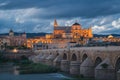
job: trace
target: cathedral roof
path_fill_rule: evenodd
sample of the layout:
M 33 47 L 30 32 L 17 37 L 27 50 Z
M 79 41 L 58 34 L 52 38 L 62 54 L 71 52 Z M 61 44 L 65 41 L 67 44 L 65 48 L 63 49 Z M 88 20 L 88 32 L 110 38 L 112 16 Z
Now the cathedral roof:
M 75 23 L 72 25 L 81 25 L 79 23 Z

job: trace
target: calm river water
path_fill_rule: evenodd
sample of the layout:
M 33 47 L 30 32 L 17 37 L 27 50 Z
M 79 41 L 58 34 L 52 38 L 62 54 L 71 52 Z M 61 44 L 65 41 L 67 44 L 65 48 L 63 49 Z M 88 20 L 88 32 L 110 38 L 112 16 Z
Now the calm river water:
M 16 75 L 9 73 L 0 73 L 0 80 L 63 80 L 67 78 L 70 78 L 58 73 L 46 74 L 34 74 L 20 75 Z
M 12 69 L 13 66 L 10 64 L 5 65 L 7 64 L 3 65 L 0 65 L 0 80 L 62 80 L 70 78 L 70 77 L 65 76 L 62 74 L 58 73 L 44 74 L 29 74 L 21 75 L 17 75 L 13 74 Z

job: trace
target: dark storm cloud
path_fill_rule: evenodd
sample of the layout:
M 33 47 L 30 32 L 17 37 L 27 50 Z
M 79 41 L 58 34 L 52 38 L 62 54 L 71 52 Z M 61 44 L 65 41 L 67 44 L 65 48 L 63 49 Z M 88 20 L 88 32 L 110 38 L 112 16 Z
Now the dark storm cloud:
M 93 32 L 106 33 L 119 33 L 120 25 L 120 18 L 119 20 L 120 14 L 120 1 L 118 0 L 0 0 L 0 33 L 8 32 L 10 28 L 11 28 L 16 31 L 36 32 L 52 32 L 53 28 L 53 22 L 55 17 L 58 21 L 58 24 L 63 25 L 72 25 L 76 20 L 81 24 L 83 28 L 87 28 L 90 26 L 94 27 L 93 28 Z M 110 24 L 113 22 L 114 20 L 114 24 Z
M 37 9 L 41 8 L 45 10 L 39 14 L 36 15 L 36 17 L 45 18 L 65 18 L 76 17 L 91 18 L 101 16 L 111 15 L 115 14 L 120 13 L 120 1 L 118 0 L 4 0 L 2 1 L 1 2 L 1 3 L 5 3 L 5 2 L 8 4 L 1 6 L 0 5 L 0 9 L 4 10 L 19 9 L 31 8 L 35 7 L 33 8 L 39 8 Z

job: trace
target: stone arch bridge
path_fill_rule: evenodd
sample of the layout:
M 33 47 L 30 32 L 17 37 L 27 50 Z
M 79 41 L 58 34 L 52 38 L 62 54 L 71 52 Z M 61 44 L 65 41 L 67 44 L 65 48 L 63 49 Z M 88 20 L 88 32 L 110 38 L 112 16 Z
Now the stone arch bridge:
M 120 80 L 119 78 L 120 76 L 120 70 L 119 72 L 120 66 L 120 46 L 109 46 L 105 47 L 82 47 L 78 48 L 62 49 L 53 49 L 43 50 L 39 50 L 35 51 L 36 55 L 31 57 L 30 59 L 31 59 L 35 62 L 40 62 L 44 63 L 48 65 L 55 66 L 65 72 L 69 72 L 70 74 L 77 75 L 81 75 L 85 77 L 93 77 L 97 80 L 118 80 L 116 79 Z

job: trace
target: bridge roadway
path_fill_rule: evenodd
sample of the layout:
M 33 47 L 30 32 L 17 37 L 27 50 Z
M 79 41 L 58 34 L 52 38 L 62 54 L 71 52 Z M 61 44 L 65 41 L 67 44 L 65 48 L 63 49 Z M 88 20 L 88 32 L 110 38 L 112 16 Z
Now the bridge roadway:
M 64 49 L 53 49 L 41 50 L 37 50 L 35 51 L 36 55 L 29 58 L 35 62 L 41 62 L 48 65 L 55 66 L 59 68 L 63 71 L 65 72 L 69 72 L 70 74 L 77 75 L 81 75 L 85 77 L 93 77 L 97 80 L 120 80 L 120 62 L 120 46 L 107 46 L 103 47 L 84 47 Z

